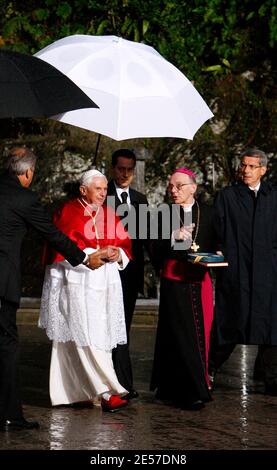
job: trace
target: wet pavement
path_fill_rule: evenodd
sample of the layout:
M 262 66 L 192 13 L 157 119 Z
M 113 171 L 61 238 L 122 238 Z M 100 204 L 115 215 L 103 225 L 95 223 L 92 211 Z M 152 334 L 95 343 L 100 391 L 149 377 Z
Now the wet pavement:
M 214 400 L 199 411 L 187 411 L 178 409 L 155 400 L 153 393 L 149 391 L 149 384 L 154 346 L 155 326 L 137 325 L 133 327 L 131 338 L 135 385 L 140 395 L 139 399 L 117 413 L 103 413 L 100 407 L 77 409 L 70 407 L 51 407 L 48 395 L 48 374 L 51 346 L 44 333 L 34 325 L 19 325 L 19 332 L 21 340 L 21 364 L 25 418 L 38 420 L 41 426 L 39 430 L 1 433 L 0 450 L 119 450 L 266 450 L 277 450 L 277 397 L 264 396 L 262 383 L 252 381 L 252 372 L 256 348 L 238 346 L 217 377 L 217 387 L 213 395 Z

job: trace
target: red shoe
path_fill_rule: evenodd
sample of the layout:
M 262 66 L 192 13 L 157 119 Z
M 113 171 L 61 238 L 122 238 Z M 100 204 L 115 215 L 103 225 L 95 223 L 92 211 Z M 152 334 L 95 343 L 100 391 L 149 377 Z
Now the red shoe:
M 102 410 L 106 412 L 113 412 L 117 411 L 128 404 L 128 401 L 123 399 L 121 399 L 119 395 L 113 395 L 108 399 L 110 400 L 106 400 L 103 398 L 102 397 L 101 402 Z

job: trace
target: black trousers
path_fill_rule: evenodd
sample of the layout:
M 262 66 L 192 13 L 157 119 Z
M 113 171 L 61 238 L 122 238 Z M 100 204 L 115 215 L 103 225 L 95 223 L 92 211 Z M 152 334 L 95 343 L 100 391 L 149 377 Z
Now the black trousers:
M 258 349 L 258 353 L 255 361 L 254 368 L 254 372 L 253 374 L 254 378 L 260 379 L 264 381 L 266 385 L 272 386 L 277 386 L 277 345 L 259 345 Z
M 20 395 L 19 378 L 18 366 L 19 362 L 19 347 L 16 323 L 16 312 L 19 305 L 1 298 L 0 315 L 0 420 L 7 420 L 5 419 L 16 420 L 21 419 L 23 415 Z
M 120 272 L 122 285 L 124 305 L 125 317 L 127 336 L 127 344 L 123 345 L 118 345 L 112 352 L 113 363 L 117 377 L 120 383 L 125 389 L 129 391 L 133 390 L 133 378 L 132 367 L 129 349 L 129 339 L 131 324 L 135 308 L 136 301 L 138 293 L 137 274 L 135 264 L 131 261 L 125 269 Z
M 264 381 L 265 385 L 273 385 L 277 386 L 277 345 L 258 345 L 258 351 L 254 366 L 254 378 L 258 378 Z M 219 344 L 215 326 L 213 325 L 211 336 L 209 355 L 209 372 L 217 371 L 230 356 L 236 345 L 235 343 Z

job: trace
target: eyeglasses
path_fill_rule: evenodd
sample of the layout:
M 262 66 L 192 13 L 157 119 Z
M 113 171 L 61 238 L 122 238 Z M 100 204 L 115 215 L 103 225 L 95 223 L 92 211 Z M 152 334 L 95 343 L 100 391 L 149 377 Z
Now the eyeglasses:
M 243 170 L 248 168 L 246 167 L 248 167 L 250 171 L 254 171 L 256 169 L 261 167 L 261 165 L 253 165 L 249 164 L 251 165 L 248 164 L 242 163 L 238 166 Z
M 168 185 L 167 190 L 169 191 L 173 191 L 171 190 L 176 189 L 178 192 L 181 191 L 183 186 L 193 184 L 191 183 L 182 183 L 184 184 L 179 184 L 175 186 L 176 185 L 170 184 Z

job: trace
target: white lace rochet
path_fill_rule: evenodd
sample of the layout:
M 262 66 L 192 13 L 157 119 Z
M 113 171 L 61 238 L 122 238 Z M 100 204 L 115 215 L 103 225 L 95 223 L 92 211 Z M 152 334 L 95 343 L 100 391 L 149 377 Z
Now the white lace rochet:
M 58 342 L 74 341 L 79 346 L 94 346 L 101 350 L 109 351 L 118 345 L 127 343 L 122 290 L 118 263 L 107 263 L 103 266 L 93 271 L 83 265 L 73 267 L 66 261 L 47 266 L 44 280 L 39 321 L 39 327 L 46 329 L 47 337 Z M 124 252 L 120 249 L 123 260 L 123 268 L 128 263 L 128 259 Z M 94 249 L 86 249 L 85 251 L 91 253 Z

